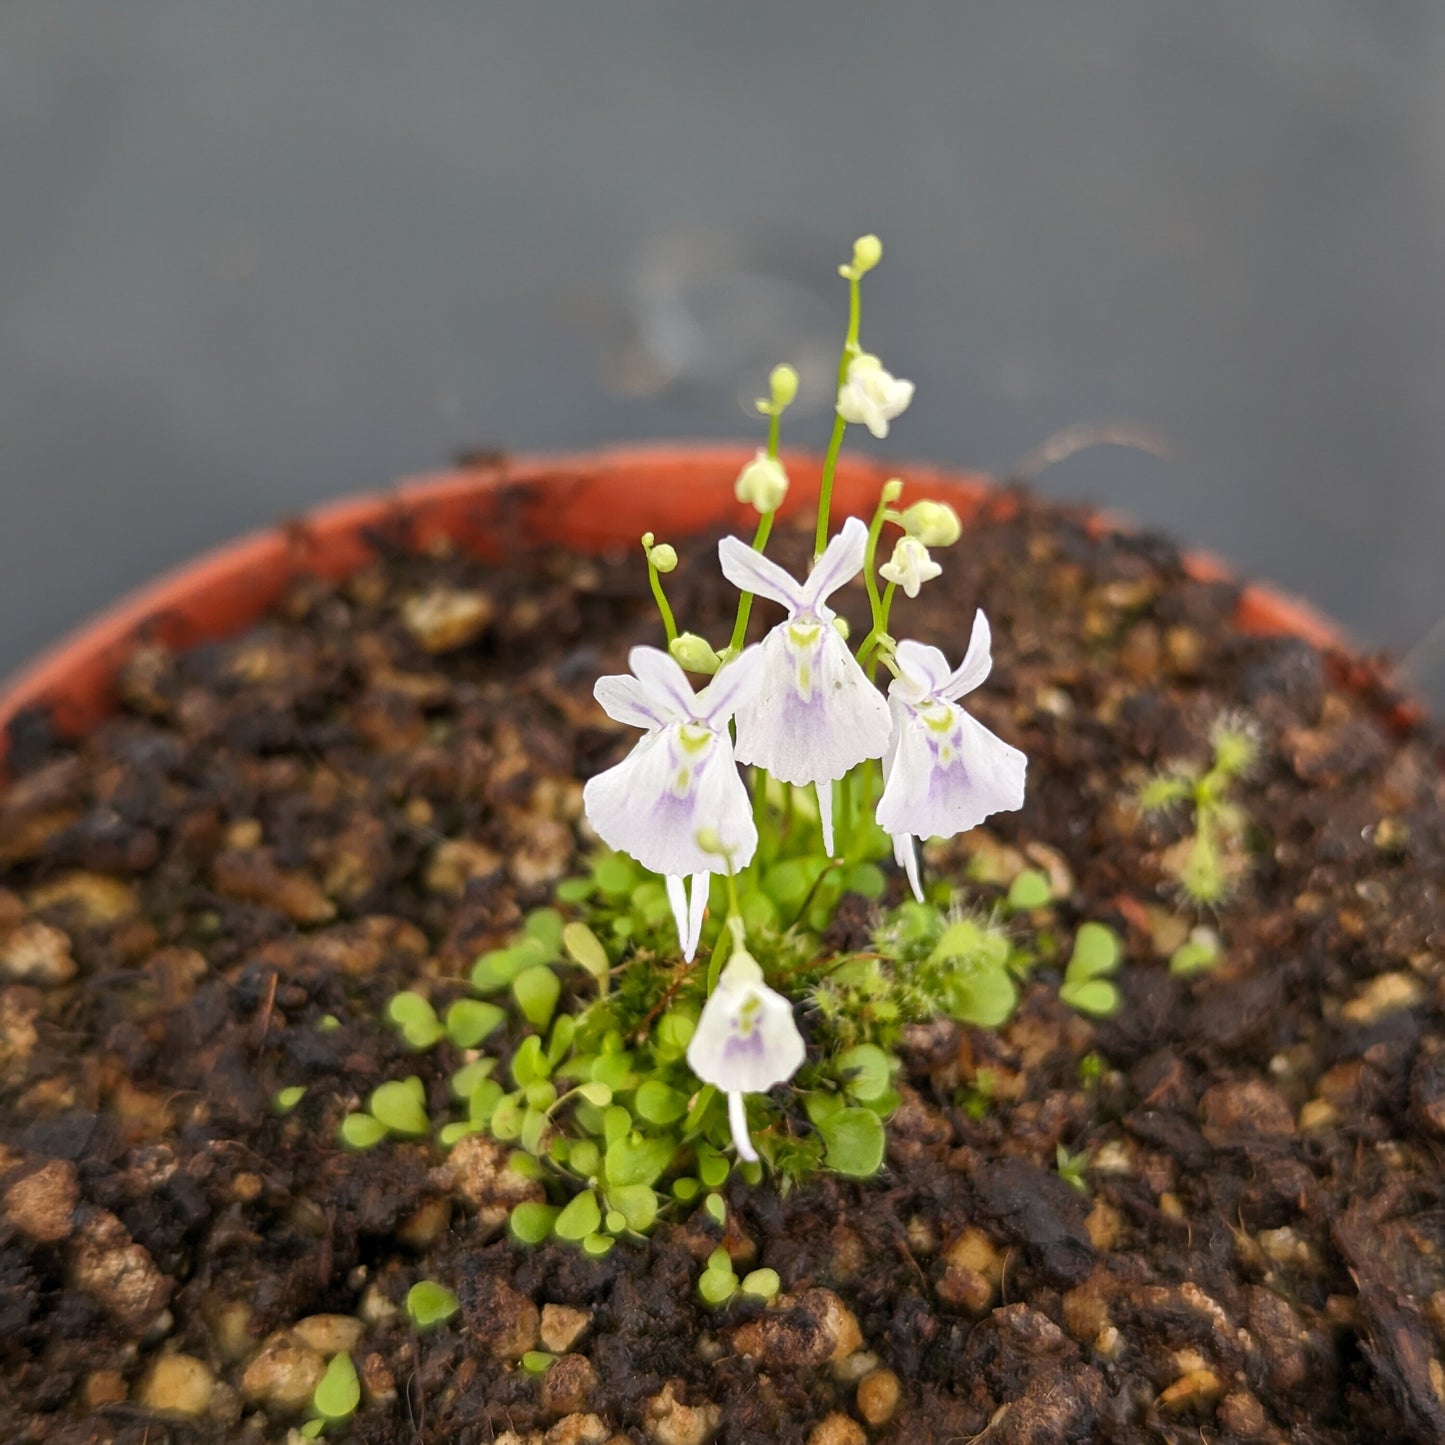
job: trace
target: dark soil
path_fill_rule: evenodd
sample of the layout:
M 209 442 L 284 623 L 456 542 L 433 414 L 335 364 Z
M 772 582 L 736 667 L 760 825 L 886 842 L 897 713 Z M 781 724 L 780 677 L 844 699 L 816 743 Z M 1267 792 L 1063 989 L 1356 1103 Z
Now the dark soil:
M 506 1190 L 485 1144 L 447 1160 L 424 1144 L 344 1152 L 337 1122 L 382 1079 L 423 1072 L 440 1112 L 455 1052 L 409 1055 L 378 1015 L 398 987 L 456 997 L 467 966 L 578 865 L 581 781 L 631 745 L 590 701 L 592 681 L 657 632 L 638 558 L 484 568 L 462 558 L 390 556 L 341 587 L 309 582 L 251 636 L 179 656 L 143 647 L 125 671 L 121 713 L 79 744 L 62 742 L 34 715 L 17 725 L 0 822 L 0 1440 L 62 1442 L 283 1441 L 323 1355 L 349 1347 L 364 1382 L 350 1441 L 730 1442 L 1399 1441 L 1445 1440 L 1445 799 L 1439 734 L 1387 724 L 1389 700 L 1344 689 L 1337 666 L 1300 642 L 1237 635 L 1232 586 L 1187 580 L 1174 547 L 1148 536 L 1093 536 L 1080 517 L 1010 494 L 977 520 L 916 604 L 900 600 L 895 625 L 958 654 L 977 603 L 994 623 L 996 671 L 971 704 L 1030 759 L 1028 804 L 930 857 L 987 906 L 1024 864 L 1046 868 L 1065 895 L 1051 926 L 1109 922 L 1127 941 L 1120 1015 L 1095 1025 L 1062 1007 L 1046 970 L 1000 1037 L 943 1025 L 915 1031 L 885 1174 L 865 1186 L 828 1180 L 787 1197 L 731 1185 L 729 1250 L 781 1274 L 783 1302 L 704 1309 L 695 1282 L 718 1233 L 699 1213 L 596 1262 L 567 1247 L 522 1252 L 505 1239 Z M 1203 919 L 1180 900 L 1167 864 L 1181 824 L 1144 822 L 1130 800 L 1146 772 L 1174 759 L 1204 760 L 1210 724 L 1230 712 L 1255 724 L 1262 756 L 1240 791 L 1254 848 L 1227 905 Z M 670 580 L 674 603 L 694 630 L 725 636 L 734 596 L 701 546 Z M 423 1277 L 452 1286 L 463 1310 L 449 1325 L 418 1335 L 398 1306 Z M 1224 962 L 1186 982 L 1164 960 L 1198 923 L 1218 930 Z M 540 1379 L 517 1368 L 547 1306 L 540 1331 L 562 1358 Z M 1058 1145 L 1092 1155 L 1084 1195 L 1056 1172 Z M 272 1112 L 275 1091 L 301 1082 L 308 1093 L 288 1118 Z

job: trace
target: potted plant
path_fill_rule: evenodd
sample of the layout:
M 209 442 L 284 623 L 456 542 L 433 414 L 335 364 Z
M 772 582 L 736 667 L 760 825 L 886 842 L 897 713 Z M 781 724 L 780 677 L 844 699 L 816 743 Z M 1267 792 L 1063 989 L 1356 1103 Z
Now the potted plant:
M 839 449 L 849 419 L 884 428 L 908 395 L 858 344 L 857 284 L 877 256 L 866 237 L 845 271 L 853 301 L 833 444 L 821 460 L 778 451 L 791 378 L 775 372 L 762 453 L 711 448 L 507 463 L 423 481 L 240 543 L 147 590 L 10 686 L 1 706 L 9 777 L 0 798 L 0 1319 L 6 1324 L 0 1404 L 18 1439 L 269 1439 L 330 1433 L 360 1440 L 816 1441 L 1439 1438 L 1445 1413 L 1438 1151 L 1445 1124 L 1440 882 L 1445 830 L 1439 739 L 1313 617 L 1165 543 L 976 479 L 849 460 Z M 808 666 L 848 703 L 825 718 L 787 713 Z M 893 673 L 891 705 L 866 677 L 869 663 Z

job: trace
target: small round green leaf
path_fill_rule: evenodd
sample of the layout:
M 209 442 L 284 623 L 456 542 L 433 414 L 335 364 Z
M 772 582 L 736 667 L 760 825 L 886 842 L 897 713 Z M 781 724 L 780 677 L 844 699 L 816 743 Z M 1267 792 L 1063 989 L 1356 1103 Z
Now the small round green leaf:
M 612 1237 L 598 1232 L 587 1236 L 581 1242 L 584 1252 L 590 1256 L 600 1258 L 610 1252 L 617 1241 Z
M 300 1103 L 306 1092 L 306 1087 L 301 1085 L 292 1085 L 279 1090 L 273 1098 L 273 1108 L 277 1114 L 284 1115 L 291 1113 Z
M 740 1289 L 742 1293 L 766 1300 L 774 1297 L 780 1291 L 780 1277 L 775 1270 L 768 1268 L 753 1270 L 741 1280 Z
M 1051 901 L 1052 893 L 1048 878 L 1042 871 L 1030 869 L 1022 872 L 1014 879 L 1008 890 L 1007 899 L 1008 906 L 1015 911 L 1026 911 L 1046 906 Z
M 445 1018 L 445 1031 L 458 1048 L 473 1048 L 497 1028 L 506 1018 L 505 1010 L 494 1004 L 472 999 L 458 999 L 448 1007 Z
M 411 1287 L 406 1298 L 406 1309 L 414 1324 L 420 1329 L 428 1329 L 454 1316 L 460 1308 L 456 1295 L 444 1286 L 429 1280 L 422 1280 Z
M 548 1078 L 551 1071 L 550 1062 L 544 1053 L 541 1040 L 538 1036 L 531 1035 L 521 1041 L 512 1058 L 510 1069 L 514 1082 L 522 1089 L 535 1081 Z
M 526 937 L 535 940 L 555 953 L 561 946 L 563 927 L 563 917 L 555 909 L 545 907 L 530 911 L 526 916 L 523 926 L 523 932 Z
M 370 1111 L 391 1133 L 408 1137 L 424 1137 L 430 1133 L 430 1121 L 423 1103 L 418 1098 L 415 1086 L 409 1080 L 384 1082 L 374 1090 L 368 1102 Z
M 836 1075 L 855 1098 L 865 1101 L 878 1098 L 888 1090 L 893 1061 L 881 1048 L 870 1044 L 861 1044 L 842 1051 L 836 1058 Z
M 725 1270 L 709 1268 L 704 1271 L 699 1280 L 699 1293 L 704 1301 L 711 1306 L 716 1307 L 725 1304 L 738 1290 L 738 1279 L 730 1267 Z
M 650 1138 L 635 1132 L 619 1138 L 608 1145 L 604 1160 L 604 1170 L 610 1187 L 653 1184 L 671 1163 L 677 1148 L 676 1141 L 670 1137 Z
M 372 1147 L 380 1142 L 386 1137 L 387 1131 L 386 1125 L 369 1113 L 360 1112 L 348 1114 L 341 1122 L 340 1132 L 343 1142 L 352 1149 L 360 1150 Z
M 828 1167 L 851 1177 L 869 1177 L 877 1172 L 883 1160 L 885 1144 L 884 1127 L 878 1116 L 869 1109 L 849 1107 L 837 1113 L 819 1127 L 825 1143 L 825 1162 Z
M 627 1185 L 608 1189 L 607 1194 L 609 1205 L 622 1216 L 623 1226 L 639 1233 L 645 1233 L 652 1228 L 658 1214 L 659 1200 L 654 1189 L 648 1185 Z
M 562 932 L 562 947 L 566 954 L 592 977 L 600 981 L 605 980 L 611 969 L 611 962 L 603 945 L 594 932 L 584 923 L 575 920 L 566 924 Z
M 341 1420 L 351 1417 L 360 1402 L 360 1385 L 356 1370 L 349 1354 L 341 1353 L 332 1358 L 321 1381 L 317 1385 L 313 1398 L 313 1406 L 319 1415 L 328 1420 Z
M 520 1363 L 524 1371 L 532 1375 L 542 1375 L 554 1363 L 557 1357 L 553 1354 L 545 1351 L 527 1351 L 521 1358 Z
M 722 1196 L 714 1191 L 705 1196 L 703 1207 L 708 1216 L 720 1227 L 724 1227 L 726 1223 L 726 1203 Z
M 568 1162 L 573 1171 L 585 1178 L 593 1177 L 600 1167 L 601 1159 L 600 1151 L 596 1143 L 589 1139 L 569 1140 Z
M 407 1043 L 414 1049 L 421 1050 L 429 1048 L 443 1036 L 443 1029 L 430 1002 L 419 993 L 404 990 L 393 996 L 387 1006 L 387 1017 L 401 1032 Z
M 1081 925 L 1077 933 L 1072 954 L 1064 976 L 1071 982 L 1081 982 L 1113 973 L 1118 966 L 1120 959 L 1120 946 L 1118 936 L 1105 925 L 1090 921 Z
M 981 961 L 976 958 L 961 958 L 949 981 L 948 1011 L 958 1020 L 984 1028 L 997 1028 L 1010 1017 L 1017 1001 L 1017 989 L 1006 969 L 999 963 Z
M 524 969 L 512 982 L 513 995 L 527 1020 L 537 1029 L 544 1029 L 551 1019 L 561 993 L 561 984 L 556 974 L 550 966 L 539 964 Z
M 559 1238 L 578 1241 L 590 1234 L 597 1232 L 602 1220 L 601 1210 L 595 1193 L 591 1190 L 586 1190 L 576 1196 L 564 1206 L 554 1222 L 553 1231 Z
M 460 1100 L 465 1100 L 469 1098 L 479 1083 L 490 1077 L 496 1067 L 497 1061 L 491 1058 L 482 1057 L 474 1060 L 453 1073 L 450 1079 L 450 1088 L 454 1097 Z
M 1066 1005 L 1082 1013 L 1098 1017 L 1110 1016 L 1118 1009 L 1120 999 L 1117 987 L 1110 980 L 1097 978 L 1078 982 L 1065 981 L 1060 987 L 1059 996 Z
M 588 1081 L 577 1086 L 575 1093 L 590 1104 L 603 1109 L 611 1103 L 613 1095 L 612 1090 L 607 1084 L 596 1081 Z
M 511 1212 L 509 1224 L 512 1235 L 521 1243 L 531 1245 L 539 1244 L 551 1236 L 554 1223 L 559 1213 L 557 1208 L 540 1202 L 526 1201 L 516 1205 Z
M 658 1080 L 651 1079 L 642 1083 L 637 1089 L 634 1100 L 634 1110 L 641 1117 L 651 1123 L 666 1126 L 682 1118 L 687 1110 L 687 1099 L 683 1094 Z

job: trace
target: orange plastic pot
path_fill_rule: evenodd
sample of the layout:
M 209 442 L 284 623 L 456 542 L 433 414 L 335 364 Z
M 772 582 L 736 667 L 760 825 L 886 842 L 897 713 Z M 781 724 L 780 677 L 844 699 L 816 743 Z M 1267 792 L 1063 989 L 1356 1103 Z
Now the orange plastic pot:
M 113 709 L 115 676 L 136 644 L 147 640 L 180 649 L 235 634 L 259 620 L 299 574 L 340 579 L 375 559 L 378 543 L 422 549 L 446 539 L 485 559 L 544 545 L 589 554 L 635 546 L 643 530 L 671 539 L 726 525 L 750 531 L 756 516 L 733 498 L 733 479 L 752 451 L 734 446 L 699 445 L 620 449 L 576 456 L 506 458 L 402 482 L 392 491 L 332 503 L 268 531 L 252 534 L 206 554 L 136 591 L 70 635 L 0 688 L 0 773 L 3 769 L 12 723 L 24 710 L 43 709 L 64 734 L 83 732 Z M 833 499 L 835 515 L 872 513 L 882 481 L 899 473 L 914 494 L 950 502 L 966 524 L 984 507 L 1007 512 L 1015 503 L 982 475 L 848 457 L 839 463 Z M 1332 626 L 1311 608 L 1264 587 L 1249 585 L 1241 593 L 1235 624 L 1248 633 L 1294 634 L 1333 656 L 1357 684 L 1383 690 L 1379 678 L 1349 655 Z M 782 510 L 784 516 L 815 505 L 820 459 L 796 454 L 785 459 L 794 484 Z M 1204 579 L 1227 578 L 1227 568 L 1204 553 L 1186 558 L 1192 574 Z M 1102 513 L 1094 523 L 1100 534 L 1126 525 Z

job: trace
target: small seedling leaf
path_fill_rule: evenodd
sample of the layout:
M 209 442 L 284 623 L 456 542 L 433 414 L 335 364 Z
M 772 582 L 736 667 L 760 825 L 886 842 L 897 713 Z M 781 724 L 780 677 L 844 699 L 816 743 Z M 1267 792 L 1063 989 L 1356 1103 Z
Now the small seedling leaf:
M 428 1329 L 453 1317 L 460 1308 L 457 1296 L 443 1285 L 424 1279 L 411 1287 L 406 1298 L 406 1309 L 414 1324 L 420 1329 Z
M 511 1233 L 521 1243 L 531 1245 L 539 1244 L 551 1236 L 554 1223 L 560 1212 L 557 1208 L 540 1202 L 526 1201 L 516 1205 L 512 1210 L 509 1221 Z
M 359 1150 L 370 1148 L 381 1142 L 387 1135 L 386 1125 L 369 1113 L 358 1112 L 349 1114 L 342 1120 L 340 1131 L 343 1142 L 352 1149 Z
M 828 1167 L 851 1177 L 869 1177 L 877 1172 L 883 1160 L 885 1141 L 883 1124 L 875 1113 L 868 1109 L 849 1107 L 837 1113 L 819 1128 L 825 1143 L 825 1162 Z
M 360 1401 L 360 1384 L 356 1370 L 349 1354 L 341 1353 L 332 1358 L 313 1396 L 313 1407 L 325 1420 L 344 1420 L 354 1413 Z
M 592 1190 L 587 1190 L 575 1196 L 558 1214 L 553 1225 L 553 1232 L 560 1238 L 579 1241 L 598 1230 L 602 1221 L 602 1214 L 596 1195 Z
M 418 1099 L 416 1090 L 409 1080 L 386 1082 L 378 1086 L 369 1099 L 369 1110 L 391 1133 L 407 1137 L 424 1137 L 430 1133 L 430 1122 L 423 1102 Z
M 537 1029 L 544 1029 L 551 1019 L 561 992 L 560 980 L 550 966 L 539 964 L 524 969 L 512 982 L 513 995 L 527 1020 Z
M 445 1018 L 445 1032 L 456 1046 L 463 1049 L 475 1047 L 506 1019 L 506 1011 L 495 1004 L 471 999 L 459 999 L 448 1007 Z
M 1120 961 L 1120 946 L 1118 936 L 1105 925 L 1091 921 L 1081 925 L 1076 936 L 1072 955 L 1064 975 L 1070 983 L 1079 983 L 1111 974 L 1117 969 Z

